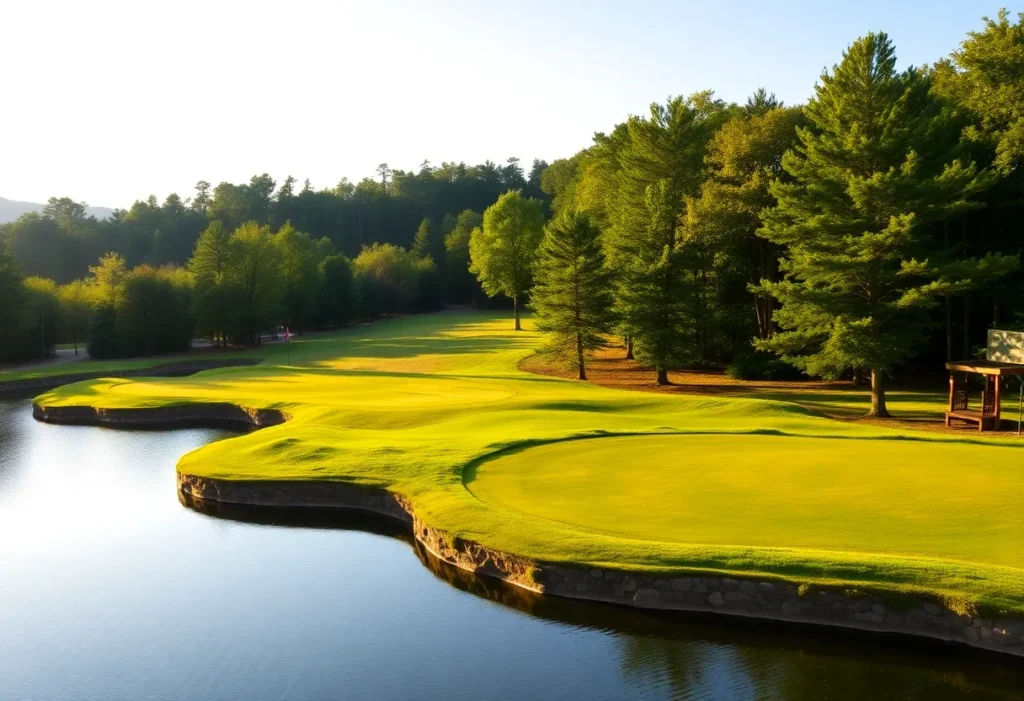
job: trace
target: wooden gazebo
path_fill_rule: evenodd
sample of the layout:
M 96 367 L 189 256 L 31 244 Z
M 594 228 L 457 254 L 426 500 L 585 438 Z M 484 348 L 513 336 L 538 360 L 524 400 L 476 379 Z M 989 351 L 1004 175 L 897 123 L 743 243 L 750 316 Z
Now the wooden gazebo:
M 947 427 L 955 420 L 978 425 L 978 431 L 999 430 L 1001 426 L 1001 404 L 1002 378 L 1012 376 L 1024 377 L 1024 334 L 995 330 L 988 332 L 987 359 L 965 360 L 946 363 L 946 367 L 950 372 L 949 407 L 945 415 L 945 423 Z M 970 393 L 967 377 L 972 374 L 982 375 L 985 383 L 979 408 L 971 409 L 969 397 Z M 957 381 L 957 373 L 964 373 L 963 381 Z

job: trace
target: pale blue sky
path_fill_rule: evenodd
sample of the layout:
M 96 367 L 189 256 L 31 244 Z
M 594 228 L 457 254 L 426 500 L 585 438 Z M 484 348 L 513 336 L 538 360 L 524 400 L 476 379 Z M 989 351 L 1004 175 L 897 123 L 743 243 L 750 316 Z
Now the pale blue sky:
M 791 104 L 806 100 L 823 68 L 835 64 L 850 41 L 871 30 L 889 32 L 902 65 L 930 63 L 952 51 L 972 28 L 1007 4 L 1012 12 L 1024 9 L 1006 0 L 714 1 L 634 2 L 533 0 L 518 2 L 388 0 L 384 2 L 52 2 L 36 0 L 4 7 L 0 57 L 5 105 L 0 111 L 0 197 L 41 201 L 52 195 L 67 195 L 94 205 L 122 207 L 153 192 L 161 199 L 173 190 L 190 197 L 196 179 L 240 181 L 265 170 L 280 182 L 288 174 L 328 187 L 344 176 L 357 181 L 384 160 L 394 168 L 413 169 L 423 160 L 503 161 L 508 156 L 554 160 L 587 146 L 592 135 L 668 96 L 712 88 L 723 100 L 740 101 L 761 85 Z

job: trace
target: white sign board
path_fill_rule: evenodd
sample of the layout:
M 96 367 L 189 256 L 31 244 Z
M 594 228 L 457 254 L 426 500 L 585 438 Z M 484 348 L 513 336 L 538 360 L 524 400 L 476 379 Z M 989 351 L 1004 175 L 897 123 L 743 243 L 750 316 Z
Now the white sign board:
M 986 359 L 994 362 L 1024 364 L 1024 332 L 1016 332 L 991 329 L 988 333 Z

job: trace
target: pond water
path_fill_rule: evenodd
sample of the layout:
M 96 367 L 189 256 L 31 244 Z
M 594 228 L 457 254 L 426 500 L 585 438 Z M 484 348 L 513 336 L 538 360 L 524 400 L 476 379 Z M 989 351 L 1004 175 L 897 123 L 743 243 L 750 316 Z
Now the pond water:
M 30 400 L 0 400 L 0 699 L 43 701 L 203 699 L 246 701 L 297 699 L 520 699 L 584 697 L 594 699 L 1024 699 L 1024 663 L 955 648 L 793 627 L 688 616 L 651 615 L 608 606 L 542 598 L 453 569 L 431 559 L 390 524 L 348 516 L 278 512 L 203 514 L 185 507 L 176 498 L 174 466 L 180 454 L 228 434 L 212 430 L 128 431 L 43 425 L 32 420 Z

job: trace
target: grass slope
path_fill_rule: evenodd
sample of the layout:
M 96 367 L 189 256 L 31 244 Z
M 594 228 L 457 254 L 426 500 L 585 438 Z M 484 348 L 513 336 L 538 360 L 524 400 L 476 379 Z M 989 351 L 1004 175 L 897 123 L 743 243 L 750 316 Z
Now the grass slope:
M 387 488 L 407 495 L 426 522 L 491 547 L 545 560 L 642 570 L 719 572 L 881 592 L 933 594 L 965 609 L 1024 613 L 1024 539 L 1018 507 L 1024 451 L 1011 444 L 916 432 L 909 436 L 890 429 L 819 418 L 794 403 L 729 397 L 684 396 L 626 392 L 521 372 L 516 366 L 540 341 L 534 332 L 514 333 L 508 319 L 473 313 L 446 313 L 400 319 L 294 341 L 287 359 L 276 351 L 262 366 L 207 371 L 188 378 L 92 381 L 65 386 L 39 397 L 40 404 L 133 408 L 227 401 L 253 408 L 277 408 L 293 417 L 287 424 L 208 445 L 181 458 L 181 472 L 224 479 L 341 480 Z M 567 442 L 563 439 L 618 435 L 657 434 Z

